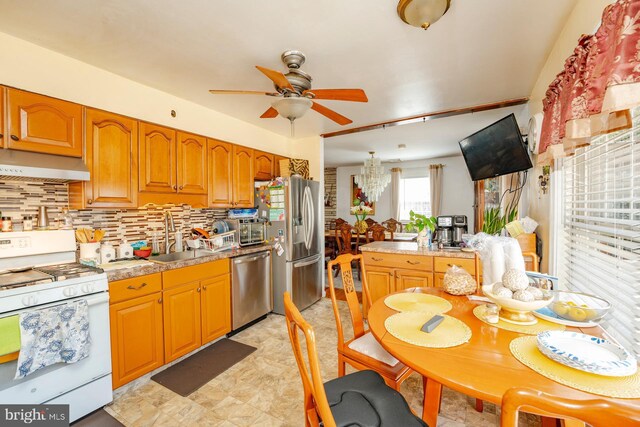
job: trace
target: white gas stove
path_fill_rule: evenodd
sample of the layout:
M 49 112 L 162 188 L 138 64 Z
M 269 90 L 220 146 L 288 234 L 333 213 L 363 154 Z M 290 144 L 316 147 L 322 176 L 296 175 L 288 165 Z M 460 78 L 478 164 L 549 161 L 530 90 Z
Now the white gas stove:
M 103 406 L 112 400 L 108 294 L 107 275 L 100 269 L 75 263 L 76 246 L 74 230 L 44 231 L 0 233 L 0 318 L 22 314 L 31 311 L 82 300 L 88 303 L 91 346 L 89 356 L 73 364 L 59 363 L 42 369 L 19 380 L 13 380 L 17 366 L 17 360 L 0 364 L 0 401 L 9 404 L 35 404 L 50 403 L 70 405 L 70 421 L 74 421 L 90 412 Z

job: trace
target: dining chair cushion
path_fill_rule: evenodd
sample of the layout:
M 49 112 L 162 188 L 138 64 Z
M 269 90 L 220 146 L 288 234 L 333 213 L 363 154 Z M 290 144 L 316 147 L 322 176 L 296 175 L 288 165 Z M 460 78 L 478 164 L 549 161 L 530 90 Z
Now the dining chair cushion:
M 369 370 L 362 370 L 326 382 L 324 386 L 327 398 L 336 426 L 383 427 L 401 426 L 406 427 L 423 427 L 428 426 L 412 413 L 406 401 L 400 393 L 386 385 L 382 377 L 376 372 Z
M 348 347 L 353 350 L 386 364 L 393 367 L 400 362 L 384 349 L 370 332 L 366 332 L 365 334 L 349 343 Z

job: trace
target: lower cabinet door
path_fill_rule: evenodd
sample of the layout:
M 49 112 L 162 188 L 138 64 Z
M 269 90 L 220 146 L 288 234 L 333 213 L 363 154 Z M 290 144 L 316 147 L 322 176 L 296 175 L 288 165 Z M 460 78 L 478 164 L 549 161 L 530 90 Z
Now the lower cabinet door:
M 231 329 L 230 296 L 230 275 L 227 274 L 201 281 L 202 338 L 202 344 L 205 344 L 228 333 Z
M 434 273 L 434 286 L 437 287 L 442 288 L 443 286 L 445 273 Z
M 412 270 L 402 270 L 398 269 L 395 273 L 395 291 L 399 291 L 416 287 L 433 287 L 433 273 L 429 272 L 416 271 Z
M 160 292 L 110 305 L 110 322 L 113 380 L 113 389 L 117 388 L 159 367 L 164 364 L 163 347 L 162 294 Z
M 369 267 L 366 271 L 366 278 L 372 304 L 373 303 L 380 298 L 381 298 L 393 292 L 394 286 L 393 281 L 394 283 L 393 269 L 380 267 Z M 369 308 L 363 303 L 363 309 L 366 317 Z
M 163 291 L 164 336 L 165 358 L 166 363 L 170 362 L 181 356 L 186 354 L 196 349 L 201 346 L 201 319 L 200 300 L 201 286 L 199 281 L 195 281 L 167 290 Z

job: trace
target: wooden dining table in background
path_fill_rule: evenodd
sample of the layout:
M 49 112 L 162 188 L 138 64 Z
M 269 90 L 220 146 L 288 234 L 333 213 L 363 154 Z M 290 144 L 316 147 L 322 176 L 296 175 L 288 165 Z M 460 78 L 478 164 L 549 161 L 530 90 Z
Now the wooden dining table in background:
M 375 337 L 390 354 L 425 377 L 425 402 L 423 408 L 423 420 L 431 427 L 436 427 L 442 389 L 443 385 L 464 394 L 500 405 L 504 394 L 510 388 L 523 386 L 557 396 L 580 401 L 603 397 L 565 386 L 545 377 L 529 368 L 517 360 L 511 353 L 509 346 L 512 340 L 523 335 L 486 324 L 475 317 L 472 311 L 480 303 L 471 301 L 465 296 L 452 296 L 437 288 L 411 288 L 403 292 L 422 292 L 442 297 L 449 301 L 453 307 L 447 314 L 464 322 L 472 331 L 472 336 L 469 342 L 455 347 L 445 348 L 427 348 L 409 344 L 394 337 L 385 329 L 385 319 L 398 312 L 386 306 L 382 297 L 373 303 L 368 313 L 369 328 Z M 603 330 L 599 327 L 583 329 L 568 327 L 566 329 L 602 337 Z M 548 415 L 532 408 L 522 408 L 526 412 L 536 413 L 543 416 L 543 426 L 555 424 L 555 420 L 544 416 Z M 640 399 L 617 399 L 604 397 L 604 399 L 613 401 L 620 400 L 640 407 Z
M 412 241 L 417 237 L 417 233 L 394 233 L 393 238 L 394 241 Z M 324 235 L 326 239 L 336 239 L 336 230 L 325 230 Z M 386 240 L 391 240 L 391 232 L 385 232 L 385 236 Z M 366 241 L 364 234 L 360 234 L 361 244 L 365 243 Z M 352 235 L 352 240 L 356 240 L 358 237 L 358 233 L 353 232 Z

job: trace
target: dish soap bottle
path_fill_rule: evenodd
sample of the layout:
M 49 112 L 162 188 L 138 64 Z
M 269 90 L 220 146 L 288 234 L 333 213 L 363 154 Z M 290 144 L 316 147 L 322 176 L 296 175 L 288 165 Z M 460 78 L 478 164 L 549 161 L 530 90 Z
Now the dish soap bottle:
M 155 230 L 151 232 L 152 240 L 152 255 L 159 255 L 160 253 L 160 240 L 159 242 L 160 235 L 159 231 Z

